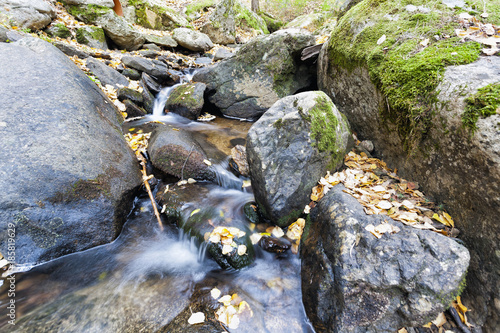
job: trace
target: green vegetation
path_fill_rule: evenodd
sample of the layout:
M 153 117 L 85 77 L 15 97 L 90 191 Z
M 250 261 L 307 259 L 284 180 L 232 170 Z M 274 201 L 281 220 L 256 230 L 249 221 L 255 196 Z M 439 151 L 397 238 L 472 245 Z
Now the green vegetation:
M 309 111 L 311 124 L 311 136 L 313 140 L 313 145 L 321 152 L 327 152 L 331 160 L 330 161 L 327 167 L 331 170 L 335 169 L 343 159 L 345 153 L 342 148 L 344 142 L 338 142 L 339 132 L 340 134 L 339 128 L 342 124 L 333 112 L 334 105 L 325 94 L 316 98 L 316 106 Z
M 186 12 L 184 13 L 188 16 L 192 14 L 192 13 L 204 11 L 205 9 L 209 7 L 213 7 L 215 5 L 215 1 L 213 0 L 200 0 L 189 4 L 186 8 Z
M 251 28 L 255 30 L 261 30 L 264 34 L 268 34 L 269 32 L 267 28 L 267 25 L 264 20 L 259 16 L 250 10 L 245 6 L 241 5 L 239 2 L 235 2 L 234 8 L 236 13 L 236 25 L 242 27 L 246 26 Z
M 478 89 L 477 93 L 465 99 L 466 105 L 465 111 L 462 115 L 462 122 L 465 128 L 469 128 L 473 133 L 476 128 L 476 123 L 480 117 L 485 117 L 496 114 L 500 109 L 500 83 L 494 83 L 486 86 L 482 88 Z
M 91 23 L 95 22 L 100 17 L 106 14 L 113 12 L 113 10 L 107 7 L 95 5 L 86 5 L 79 6 L 75 5 L 67 6 L 68 13 L 74 16 L 78 19 L 86 23 Z
M 478 58 L 482 46 L 475 42 L 461 42 L 458 38 L 448 37 L 454 35 L 454 29 L 459 28 L 456 17 L 461 10 L 450 9 L 439 1 L 379 0 L 365 0 L 354 7 L 343 16 L 335 29 L 329 42 L 329 57 L 332 65 L 351 71 L 358 67 L 366 67 L 373 82 L 387 98 L 386 105 L 380 107 L 384 118 L 396 124 L 398 132 L 407 150 L 411 151 L 420 139 L 424 137 L 433 124 L 438 94 L 436 90 L 446 66 L 471 63 Z M 404 7 L 410 4 L 417 6 L 422 5 L 429 9 L 428 13 L 409 12 Z M 385 35 L 385 42 L 379 39 Z

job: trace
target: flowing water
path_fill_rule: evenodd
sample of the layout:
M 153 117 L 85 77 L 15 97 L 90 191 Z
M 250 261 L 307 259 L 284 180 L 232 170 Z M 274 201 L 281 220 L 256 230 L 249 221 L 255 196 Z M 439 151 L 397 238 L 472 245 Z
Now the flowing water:
M 135 205 L 127 220 L 119 237 L 112 243 L 62 257 L 32 268 L 28 272 L 16 273 L 16 326 L 9 326 L 6 306 L 8 301 L 6 283 L 0 291 L 0 332 L 220 332 L 225 330 L 214 318 L 214 314 L 220 304 L 210 298 L 210 290 L 216 286 L 224 294 L 236 294 L 250 305 L 253 315 L 243 320 L 237 329 L 226 329 L 231 332 L 314 332 L 305 316 L 301 299 L 300 274 L 300 259 L 292 254 L 278 256 L 258 249 L 256 261 L 250 267 L 237 271 L 224 271 L 205 254 L 205 247 L 196 243 L 192 237 L 183 233 L 177 226 L 166 223 L 164 232 L 159 231 L 151 203 L 145 193 L 135 200 Z M 242 188 L 242 180 L 229 171 L 227 156 L 214 166 L 218 176 L 217 184 L 198 183 L 191 185 L 199 194 L 183 207 L 187 211 L 196 207 L 223 207 L 230 219 L 246 221 L 242 211 L 245 203 L 253 201 L 253 193 Z M 152 120 L 159 120 L 201 135 L 221 152 L 227 155 L 234 144 L 243 142 L 250 124 L 235 120 L 219 119 L 209 124 L 194 122 L 173 114 L 164 115 L 159 113 L 125 125 L 125 129 L 143 125 Z M 211 321 L 206 325 L 188 325 L 187 318 L 194 311 L 204 312 Z M 157 109 L 162 110 L 169 91 L 163 89 L 157 98 Z

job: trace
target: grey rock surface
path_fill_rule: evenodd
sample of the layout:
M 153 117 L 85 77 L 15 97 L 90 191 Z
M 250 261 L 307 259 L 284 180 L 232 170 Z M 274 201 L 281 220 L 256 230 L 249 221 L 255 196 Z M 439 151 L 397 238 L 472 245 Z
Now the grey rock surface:
M 402 327 L 422 326 L 447 308 L 464 287 L 464 280 L 470 257 L 466 248 L 453 239 L 432 231 L 416 229 L 395 221 L 384 215 L 366 215 L 362 207 L 355 198 L 343 192 L 343 185 L 336 185 L 319 202 L 316 216 L 311 218 L 309 230 L 301 248 L 302 266 L 302 292 L 305 309 L 314 327 L 320 332 L 357 333 L 395 332 Z M 399 228 L 399 232 L 391 234 L 385 233 L 379 239 L 364 228 L 370 224 L 376 226 L 382 223 L 386 223 Z
M 69 5 L 93 5 L 106 7 L 111 8 L 115 7 L 114 6 L 114 1 L 112 0 L 64 0 L 65 3 Z
M 224 115 L 241 118 L 253 118 L 258 117 L 270 107 L 279 99 L 295 92 L 312 84 L 314 73 L 311 73 L 311 67 L 300 64 L 300 53 L 303 48 L 314 44 L 314 37 L 307 32 L 294 29 L 277 31 L 272 34 L 256 38 L 241 48 L 235 56 L 203 69 L 194 74 L 193 80 L 207 84 L 207 88 L 210 95 L 209 101 L 219 107 Z
M 156 44 L 157 45 L 163 47 L 172 48 L 177 47 L 178 43 L 171 37 L 167 35 L 163 36 L 149 35 L 144 35 L 145 38 L 147 42 Z
M 102 62 L 91 57 L 86 59 L 86 66 L 99 80 L 103 85 L 108 85 L 108 84 L 113 86 L 117 89 L 121 87 L 126 87 L 130 84 L 126 77 L 114 69 L 108 66 Z
M 188 28 L 178 28 L 173 30 L 172 38 L 181 46 L 189 50 L 194 51 L 205 51 L 210 50 L 213 46 L 213 44 L 209 37 L 205 34 Z
M 54 9 L 50 4 L 42 0 L 0 0 L 0 18 L 4 18 L 11 22 L 11 24 L 22 28 L 27 28 L 35 30 L 42 29 L 48 25 L 56 16 Z
M 342 112 L 346 115 L 359 138 L 371 140 L 384 161 L 403 177 L 415 180 L 438 202 L 443 202 L 463 233 L 463 239 L 471 254 L 471 260 L 465 293 L 466 305 L 479 310 L 469 314 L 478 325 L 483 325 L 493 331 L 500 326 L 499 308 L 500 292 L 500 226 L 498 219 L 500 200 L 500 138 L 498 134 L 499 114 L 477 121 L 477 130 L 473 133 L 463 127 L 461 117 L 465 110 L 465 99 L 486 85 L 499 82 L 500 57 L 482 57 L 476 62 L 466 65 L 447 67 L 442 77 L 444 81 L 438 86 L 440 105 L 435 108 L 436 116 L 432 123 L 445 126 L 433 126 L 419 144 L 422 149 L 417 149 L 410 154 L 406 151 L 394 125 L 381 117 L 379 105 L 385 105 L 386 98 L 373 84 L 367 69 L 363 66 L 349 70 L 332 66 L 328 58 L 328 49 L 325 45 L 321 51 L 318 68 L 318 87 L 329 95 Z
M 63 42 L 62 42 L 57 41 L 52 44 L 58 49 L 69 57 L 76 56 L 81 59 L 85 59 L 91 56 L 87 53 L 78 49 L 75 47 Z
M 0 150 L 4 157 L 0 162 L 0 185 L 2 192 L 0 203 L 0 252 L 7 253 L 8 236 L 7 231 L 9 223 L 16 226 L 16 263 L 36 263 L 112 241 L 117 237 L 131 206 L 134 192 L 142 182 L 137 161 L 123 138 L 121 127 L 122 117 L 99 88 L 61 52 L 50 44 L 40 39 L 27 38 L 15 43 L 0 43 L 0 77 L 1 85 L 9 88 L 3 90 L 0 105 L 1 120 L 0 131 L 4 137 Z
M 129 56 L 125 56 L 120 60 L 128 67 L 133 68 L 139 71 L 144 72 L 156 78 L 159 83 L 164 83 L 173 84 L 179 82 L 179 77 L 172 71 L 168 67 L 164 62 L 157 60 L 153 60 L 147 59 L 140 57 Z
M 198 83 L 191 83 L 177 86 L 173 88 L 169 96 L 165 105 L 165 109 L 171 112 L 175 113 L 192 120 L 196 120 L 200 114 L 204 104 L 204 92 L 206 88 L 206 84 L 197 82 Z
M 322 92 L 306 92 L 280 99 L 250 128 L 247 138 L 247 155 L 254 194 L 260 209 L 268 218 L 279 226 L 284 227 L 295 221 L 309 202 L 310 190 L 328 170 L 334 170 L 341 165 L 348 146 L 350 135 L 349 125 L 328 97 Z M 322 136 L 327 137 L 334 147 L 333 151 L 324 148 Z

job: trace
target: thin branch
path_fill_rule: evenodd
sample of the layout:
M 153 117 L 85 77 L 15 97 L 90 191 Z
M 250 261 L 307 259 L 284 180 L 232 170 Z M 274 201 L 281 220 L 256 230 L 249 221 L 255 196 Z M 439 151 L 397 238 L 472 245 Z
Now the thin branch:
M 157 218 L 160 230 L 163 231 L 164 229 L 161 219 L 160 215 L 157 208 L 156 202 L 153 195 L 148 181 L 153 177 L 153 175 L 149 176 L 147 175 L 146 166 L 146 159 L 141 155 L 143 154 L 136 154 L 137 157 L 140 161 L 141 166 L 142 164 L 142 168 L 141 170 L 143 177 L 143 182 L 150 198 L 154 211 L 156 218 Z

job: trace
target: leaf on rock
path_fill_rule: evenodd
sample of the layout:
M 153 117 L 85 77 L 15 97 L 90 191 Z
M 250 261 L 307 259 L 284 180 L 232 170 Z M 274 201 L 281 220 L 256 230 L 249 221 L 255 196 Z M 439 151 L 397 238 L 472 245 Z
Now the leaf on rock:
M 205 321 L 205 314 L 202 312 L 196 312 L 198 313 L 193 313 L 188 320 L 188 323 L 191 325 L 202 323 Z

